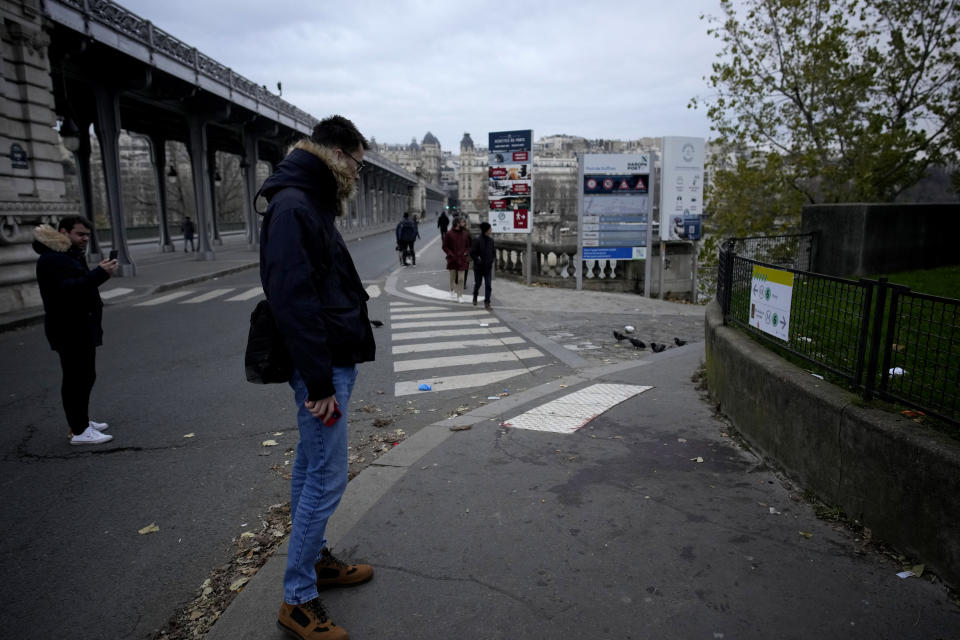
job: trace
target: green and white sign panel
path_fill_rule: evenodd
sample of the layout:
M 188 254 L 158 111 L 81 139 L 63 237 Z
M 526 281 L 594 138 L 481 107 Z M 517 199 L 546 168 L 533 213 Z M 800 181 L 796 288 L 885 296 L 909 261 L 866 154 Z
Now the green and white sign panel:
M 789 324 L 794 274 L 790 272 L 754 265 L 752 275 L 751 302 L 749 324 L 767 333 L 785 341 L 789 341 Z

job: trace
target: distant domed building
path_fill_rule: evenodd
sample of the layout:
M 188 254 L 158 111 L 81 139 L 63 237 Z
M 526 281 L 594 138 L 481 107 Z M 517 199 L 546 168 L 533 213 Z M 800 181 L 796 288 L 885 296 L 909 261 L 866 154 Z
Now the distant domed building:
M 439 140 L 431 132 L 427 132 L 420 144 L 414 137 L 407 145 L 399 144 L 395 145 L 378 143 L 378 152 L 407 171 L 421 177 L 429 184 L 439 185 L 441 181 L 442 153 Z

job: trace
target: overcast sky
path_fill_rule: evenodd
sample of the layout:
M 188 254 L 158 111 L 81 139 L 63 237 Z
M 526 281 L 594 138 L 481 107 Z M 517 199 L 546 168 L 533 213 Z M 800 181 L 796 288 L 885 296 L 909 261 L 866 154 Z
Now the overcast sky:
M 440 140 L 442 148 L 457 153 L 464 132 L 469 132 L 477 145 L 487 146 L 487 132 L 531 128 L 536 138 L 562 133 L 593 138 L 633 139 L 646 136 L 683 135 L 710 137 L 705 109 L 687 109 L 690 98 L 708 94 L 704 80 L 718 48 L 700 14 L 720 14 L 718 0 L 681 0 L 667 3 L 548 0 L 537 2 L 483 2 L 471 0 L 360 0 L 332 2 L 325 0 L 121 0 L 120 4 L 249 79 L 275 91 L 277 81 L 282 81 L 284 99 L 319 118 L 338 112 L 352 119 L 364 134 L 384 143 L 420 142 L 429 130 Z

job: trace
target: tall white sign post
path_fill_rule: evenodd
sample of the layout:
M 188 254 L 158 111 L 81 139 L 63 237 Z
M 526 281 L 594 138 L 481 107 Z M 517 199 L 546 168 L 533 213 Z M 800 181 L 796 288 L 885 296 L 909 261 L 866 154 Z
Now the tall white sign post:
M 663 263 L 665 259 L 665 241 L 693 241 L 694 266 L 692 272 L 692 299 L 696 302 L 696 256 L 701 235 L 701 218 L 703 210 L 703 189 L 705 154 L 705 139 L 696 137 L 666 136 L 662 138 L 662 156 L 660 190 L 660 233 L 661 247 L 660 296 L 663 296 Z

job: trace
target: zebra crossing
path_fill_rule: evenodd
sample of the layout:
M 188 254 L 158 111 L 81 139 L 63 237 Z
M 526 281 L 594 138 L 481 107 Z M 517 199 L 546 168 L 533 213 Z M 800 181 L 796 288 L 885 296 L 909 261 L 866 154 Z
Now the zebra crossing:
M 394 392 L 398 396 L 480 387 L 509 379 L 546 366 L 549 357 L 504 326 L 488 311 L 471 308 L 460 309 L 444 306 L 398 301 L 391 301 L 390 306 L 391 345 L 394 371 L 397 376 Z
M 169 303 L 178 304 L 199 304 L 212 301 L 233 302 L 243 302 L 251 300 L 263 295 L 263 289 L 259 285 L 249 288 L 219 288 L 202 292 L 191 289 L 182 289 L 156 296 L 134 304 L 135 307 L 150 307 L 162 305 Z M 134 292 L 134 289 L 119 287 L 101 291 L 101 298 L 105 300 L 117 299 Z M 373 284 L 365 288 L 372 299 L 378 296 L 383 292 L 377 285 Z

